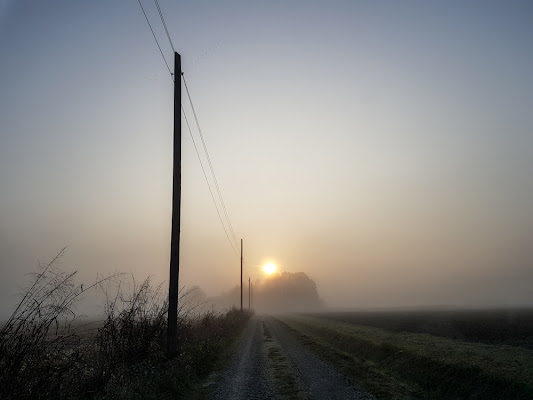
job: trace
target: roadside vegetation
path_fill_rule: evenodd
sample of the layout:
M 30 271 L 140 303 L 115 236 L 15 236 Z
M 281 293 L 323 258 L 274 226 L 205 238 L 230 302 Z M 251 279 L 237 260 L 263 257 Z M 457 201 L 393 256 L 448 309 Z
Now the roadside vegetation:
M 278 317 L 279 321 L 298 339 L 305 345 L 358 382 L 366 391 L 381 399 L 533 399 L 533 351 L 522 347 L 499 344 L 474 343 L 420 333 L 396 332 L 378 328 L 337 321 L 329 318 L 306 315 Z
M 221 314 L 213 311 L 197 313 L 193 305 L 187 303 L 187 292 L 180 295 L 178 356 L 172 359 L 166 357 L 167 296 L 163 286 L 153 286 L 148 279 L 137 285 L 134 280 L 132 290 L 123 290 L 124 275 L 115 275 L 101 278 L 87 288 L 74 282 L 75 272 L 67 273 L 56 267 L 61 252 L 51 263 L 42 266 L 14 312 L 0 330 L 0 399 L 32 398 L 39 399 L 156 399 L 195 398 L 201 394 L 200 383 L 214 369 L 219 367 L 232 344 L 244 327 L 250 315 L 233 309 Z M 75 311 L 75 303 L 90 290 L 103 290 L 107 295 L 103 319 L 96 324 L 84 324 Z

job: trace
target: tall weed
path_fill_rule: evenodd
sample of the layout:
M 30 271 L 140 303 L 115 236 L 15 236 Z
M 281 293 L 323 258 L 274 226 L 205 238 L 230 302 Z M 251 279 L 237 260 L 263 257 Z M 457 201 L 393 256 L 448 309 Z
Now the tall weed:
M 64 252 L 64 248 L 52 261 L 42 266 L 9 319 L 0 331 L 0 398 L 70 399 L 117 398 L 173 398 L 190 393 L 192 387 L 217 366 L 230 343 L 236 338 L 251 315 L 234 309 L 224 313 L 200 311 L 203 305 L 193 302 L 194 291 L 180 291 L 178 318 L 178 357 L 167 360 L 166 348 L 168 296 L 164 284 L 153 286 L 149 277 L 139 285 L 132 276 L 131 284 L 120 274 L 99 278 L 91 286 L 77 285 L 74 280 L 77 272 L 64 272 L 57 265 Z M 75 311 L 75 304 L 85 292 L 96 287 L 107 295 L 101 320 L 95 334 L 84 330 Z

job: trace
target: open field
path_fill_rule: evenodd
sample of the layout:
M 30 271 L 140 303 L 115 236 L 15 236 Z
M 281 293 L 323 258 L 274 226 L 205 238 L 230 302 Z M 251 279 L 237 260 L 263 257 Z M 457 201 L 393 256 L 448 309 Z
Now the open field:
M 354 323 L 363 320 L 358 312 L 351 315 L 344 313 L 341 321 L 338 314 L 294 315 L 278 316 L 278 320 L 302 343 L 356 381 L 371 394 L 382 399 L 533 399 L 533 350 L 515 345 L 501 344 L 507 342 L 506 338 L 499 343 L 489 344 L 455 339 L 423 333 L 400 332 L 398 321 L 409 321 L 408 314 L 398 315 L 396 322 L 391 314 L 381 314 L 385 317 L 380 321 L 376 314 L 366 316 L 376 325 L 391 326 L 390 330 Z M 423 326 L 420 314 L 413 318 L 419 322 L 419 326 Z M 481 325 L 481 318 L 479 314 L 474 324 Z M 489 327 L 494 322 L 488 319 Z M 481 331 L 478 336 L 486 337 Z
M 322 318 L 361 325 L 371 326 L 395 332 L 425 333 L 459 340 L 495 344 L 505 344 L 533 349 L 533 309 L 523 309 L 471 310 L 439 311 L 351 312 L 335 312 L 316 314 Z

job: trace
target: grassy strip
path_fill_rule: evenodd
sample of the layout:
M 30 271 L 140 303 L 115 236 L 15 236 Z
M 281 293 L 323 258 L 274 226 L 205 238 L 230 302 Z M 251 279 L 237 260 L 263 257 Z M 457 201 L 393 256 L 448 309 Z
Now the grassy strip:
M 468 399 L 529 399 L 533 398 L 533 353 L 528 350 L 507 346 L 494 346 L 462 342 L 420 334 L 391 333 L 376 328 L 364 327 L 307 317 L 285 317 L 281 320 L 302 342 L 326 359 L 354 377 L 365 388 L 379 398 L 392 399 L 403 398 Z
M 292 335 L 304 345 L 347 375 L 352 377 L 364 390 L 380 399 L 391 399 L 404 400 L 421 397 L 414 395 L 421 390 L 416 386 L 409 385 L 388 374 L 378 365 L 370 360 L 356 356 L 340 349 L 333 344 L 333 341 L 315 334 L 310 333 L 308 329 L 305 329 L 300 326 L 295 326 L 293 321 L 289 321 L 285 318 L 277 319 Z
M 262 324 L 264 337 L 263 344 L 263 350 L 266 355 L 268 370 L 274 382 L 280 398 L 282 400 L 286 399 L 297 400 L 307 400 L 308 397 L 302 389 L 300 384 L 295 376 L 290 363 L 284 355 L 280 347 L 272 336 L 271 332 L 263 320 Z

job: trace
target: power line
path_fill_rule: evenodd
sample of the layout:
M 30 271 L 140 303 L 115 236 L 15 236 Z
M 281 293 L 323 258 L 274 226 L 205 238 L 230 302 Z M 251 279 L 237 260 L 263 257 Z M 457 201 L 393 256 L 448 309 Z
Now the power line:
M 174 80 L 173 73 L 172 73 L 167 61 L 159 44 L 159 43 L 150 23 L 146 13 L 142 5 L 140 0 L 138 0 L 138 2 L 144 15 L 147 22 L 158 47 L 162 57 L 169 72 L 173 80 Z
M 221 192 L 214 170 L 205 141 L 203 135 L 194 106 L 184 75 L 182 73 L 182 77 L 186 90 L 187 94 L 196 123 L 198 130 L 208 162 L 218 195 L 229 227 L 233 238 L 237 248 L 238 248 L 238 242 L 228 215 L 227 211 Z
M 197 147 L 183 106 L 181 108 L 197 155 L 213 201 L 220 220 L 227 238 L 234 252 L 238 256 L 237 252 L 234 248 L 238 247 L 237 241 L 221 192 L 207 148 L 194 106 L 184 77 L 182 72 L 182 76 L 188 96 L 202 143 L 219 198 L 226 220 L 226 224 L 224 222 L 220 213 L 217 203 L 215 199 Z M 163 59 L 173 81 L 175 82 L 175 78 L 170 68 L 145 11 L 140 0 L 137 0 L 139 4 L 147 22 Z M 162 11 L 159 5 L 158 0 L 154 0 L 157 9 L 171 47 L 175 54 L 175 51 Z M 225 225 L 227 224 L 228 226 L 234 241 L 232 243 Z
M 195 141 L 186 115 L 183 106 L 181 106 L 182 111 L 185 118 L 186 124 L 194 146 L 197 155 L 201 166 L 202 171 L 208 187 L 219 218 L 229 243 L 233 250 L 236 256 L 238 257 L 238 253 L 235 248 L 229 236 L 221 215 L 218 207 L 208 179 L 197 146 Z
M 160 16 L 160 18 L 164 27 L 165 31 L 173 52 L 175 52 L 175 50 L 168 30 L 164 19 L 163 14 L 159 5 L 158 0 L 154 0 Z

